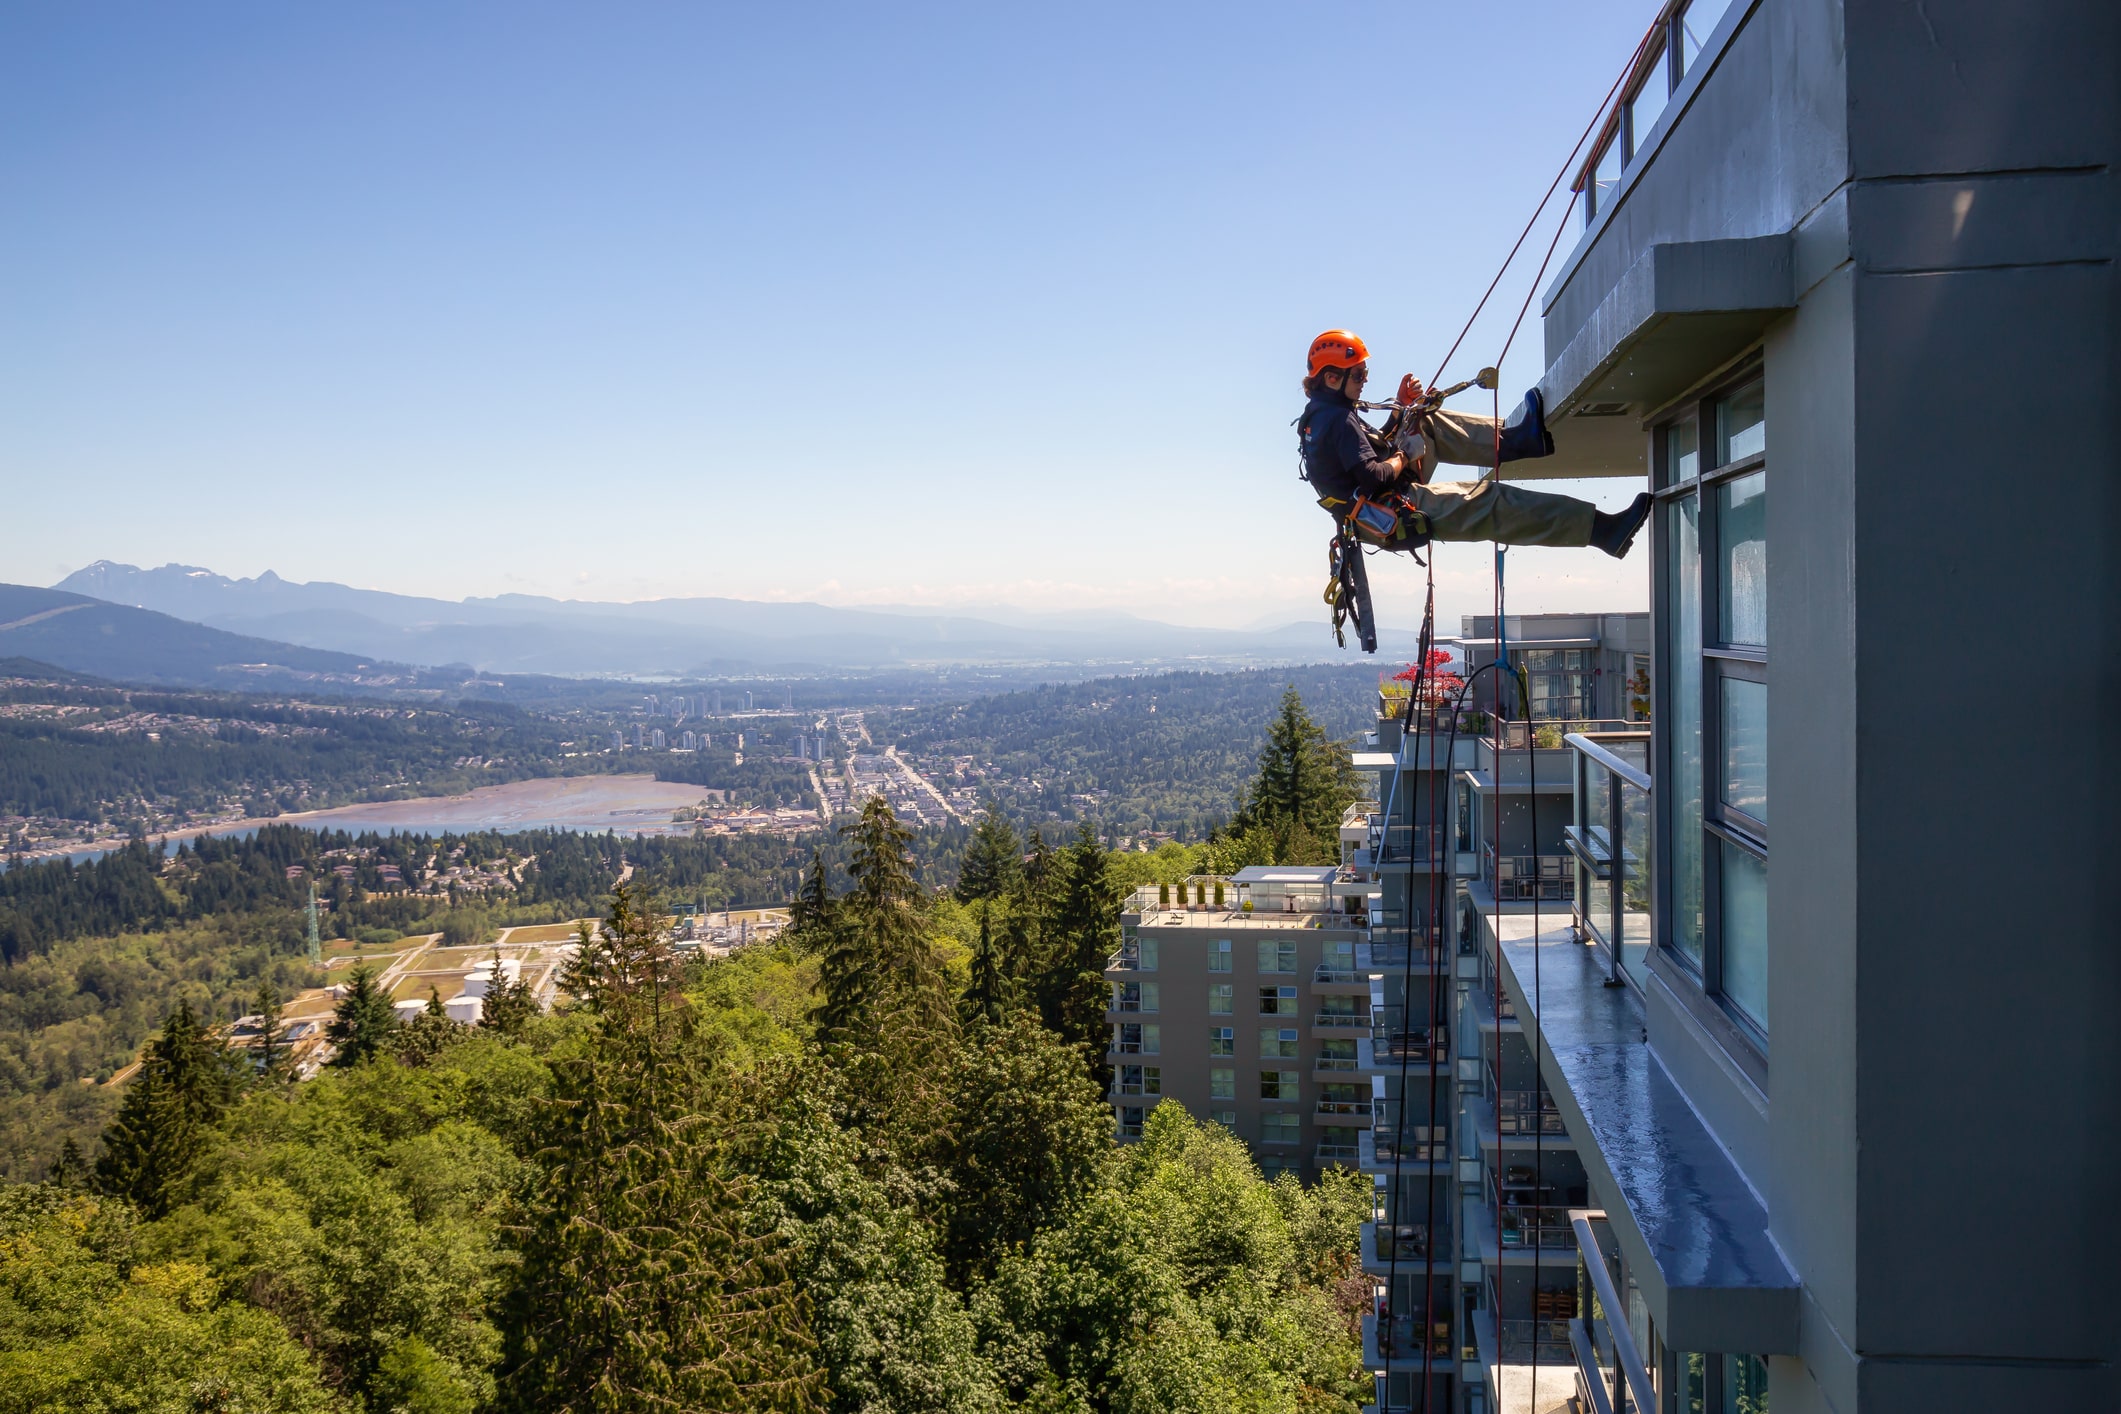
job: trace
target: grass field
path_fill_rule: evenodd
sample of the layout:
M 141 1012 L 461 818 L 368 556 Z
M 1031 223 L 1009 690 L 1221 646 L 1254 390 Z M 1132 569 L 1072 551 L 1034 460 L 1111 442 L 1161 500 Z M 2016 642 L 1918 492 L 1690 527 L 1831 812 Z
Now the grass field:
M 520 926 L 509 930 L 505 941 L 510 944 L 549 943 L 567 942 L 575 938 L 577 924 L 570 922 L 564 923 Z

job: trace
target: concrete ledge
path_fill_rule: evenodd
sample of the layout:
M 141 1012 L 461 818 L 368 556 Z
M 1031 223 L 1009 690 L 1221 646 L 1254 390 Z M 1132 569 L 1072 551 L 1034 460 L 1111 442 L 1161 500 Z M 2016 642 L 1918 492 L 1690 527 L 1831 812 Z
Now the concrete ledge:
M 1586 462 L 1585 470 L 1563 470 L 1568 475 L 1619 474 L 1597 468 L 1618 449 L 1614 428 L 1591 428 L 1589 423 L 1619 424 L 1632 438 L 1635 475 L 1643 471 L 1639 419 L 1684 390 L 1707 368 L 1741 351 L 1775 316 L 1796 306 L 1791 236 L 1780 234 L 1753 238 L 1651 245 L 1593 311 L 1547 371 L 1540 386 L 1549 406 L 1558 459 Z
M 1726 1153 L 1649 1050 L 1640 1000 L 1628 989 L 1608 986 L 1600 952 L 1575 941 L 1565 915 L 1534 934 L 1530 917 L 1504 915 L 1499 951 L 1503 981 L 1530 1038 L 1536 1033 L 1538 1061 L 1617 1239 L 1668 1346 L 1680 1350 L 1792 1354 L 1798 1350 L 1802 1288 L 1769 1238 L 1767 1213 Z

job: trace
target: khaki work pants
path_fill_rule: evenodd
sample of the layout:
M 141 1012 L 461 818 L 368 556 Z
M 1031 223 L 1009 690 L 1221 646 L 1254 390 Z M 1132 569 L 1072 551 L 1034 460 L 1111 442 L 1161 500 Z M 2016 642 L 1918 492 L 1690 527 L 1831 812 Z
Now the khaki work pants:
M 1410 477 L 1394 485 L 1429 518 L 1431 538 L 1444 541 L 1491 540 L 1506 544 L 1567 547 L 1589 545 L 1596 507 L 1579 499 L 1489 480 L 1418 485 Z M 1431 476 L 1439 463 L 1493 468 L 1498 424 L 1493 418 L 1438 409 L 1426 416 L 1424 430 L 1428 444 L 1417 469 L 1421 479 Z
M 1515 545 L 1573 547 L 1589 545 L 1596 508 L 1591 503 L 1571 497 L 1528 489 L 1522 485 L 1491 481 L 1439 483 L 1426 486 L 1401 483 L 1396 488 L 1428 518 L 1431 539 L 1442 541 L 1492 541 Z

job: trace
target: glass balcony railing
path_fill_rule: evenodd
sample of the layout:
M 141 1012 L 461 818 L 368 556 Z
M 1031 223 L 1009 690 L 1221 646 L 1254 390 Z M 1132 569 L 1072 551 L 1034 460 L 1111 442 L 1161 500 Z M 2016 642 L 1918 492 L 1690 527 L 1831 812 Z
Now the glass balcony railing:
M 1368 1117 L 1372 1114 L 1373 1102 L 1369 1099 L 1320 1099 L 1316 1102 L 1314 1113 L 1321 1118 L 1337 1116 L 1355 1116 Z
M 1575 912 L 1579 926 L 1640 986 L 1651 936 L 1654 884 L 1649 826 L 1652 783 L 1647 771 L 1649 734 L 1638 731 L 1571 735 L 1567 741 L 1575 755 L 1575 817 L 1565 832 L 1571 871 L 1578 883 Z
M 1394 1226 L 1379 1222 L 1375 1228 L 1374 1246 L 1377 1259 L 1381 1261 L 1422 1261 L 1429 1256 L 1428 1227 L 1422 1224 L 1409 1224 Z
M 1439 1027 L 1427 1030 L 1395 1031 L 1387 1024 L 1372 1030 L 1372 1053 L 1379 1061 L 1404 1062 L 1415 1064 L 1444 1064 L 1451 1060 L 1448 1029 Z
M 1369 1032 L 1372 1028 L 1372 1017 L 1367 1011 L 1355 1012 L 1322 1011 L 1314 1014 L 1313 1028 L 1330 1031 L 1342 1031 L 1352 1034 Z
M 1376 1319 L 1376 1335 L 1379 1354 L 1386 1359 L 1421 1358 L 1424 1333 L 1428 1336 L 1429 1352 L 1432 1359 L 1449 1359 L 1451 1355 L 1451 1325 L 1448 1319 L 1425 1321 L 1409 1316 L 1394 1318 L 1389 1315 Z
M 1498 1326 L 1500 1359 L 1506 1364 L 1545 1364 L 1565 1365 L 1573 1362 L 1569 1319 L 1504 1318 L 1491 1324 Z M 1492 1317 L 1478 1317 L 1485 1325 L 1492 1321 Z

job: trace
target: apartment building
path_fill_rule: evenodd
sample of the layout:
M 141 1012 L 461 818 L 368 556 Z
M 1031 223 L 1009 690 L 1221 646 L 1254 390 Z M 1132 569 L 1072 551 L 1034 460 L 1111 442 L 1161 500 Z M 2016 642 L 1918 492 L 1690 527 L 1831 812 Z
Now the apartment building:
M 1196 876 L 1177 886 L 1147 886 L 1124 903 L 1121 950 L 1108 960 L 1114 1105 L 1120 1138 L 1137 1138 L 1148 1111 L 1166 1097 L 1182 1103 L 1190 1113 L 1222 1123 L 1250 1144 L 1264 1169 L 1314 1175 L 1320 1166 L 1357 1164 L 1370 1128 L 1371 1086 L 1356 1064 L 1372 1026 L 1368 963 L 1368 883 L 1359 869 L 1324 867 L 1251 867 L 1231 876 Z
M 2100 889 L 2121 787 L 2111 726 L 2115 625 L 2117 147 L 2121 141 L 2121 11 L 2110 5 L 1862 0 L 1701 0 L 1669 5 L 1582 172 L 1584 228 L 1543 294 L 1547 397 L 1559 451 L 1533 475 L 1644 477 L 1659 502 L 1649 530 L 1651 718 L 1552 733 L 1505 721 L 1459 775 L 1460 841 L 1472 842 L 1456 956 L 1457 1404 L 1442 1408 L 1708 1414 L 2121 1408 L 2121 1336 L 2111 1292 L 2121 1241 L 2099 1181 L 2121 1161 L 2121 956 Z M 2003 720 L 1942 684 L 1970 681 L 1971 655 L 2006 640 L 2035 671 Z M 1384 1408 L 1440 1407 L 1379 1363 Z M 1997 476 L 2024 486 L 2033 514 L 1998 514 Z

